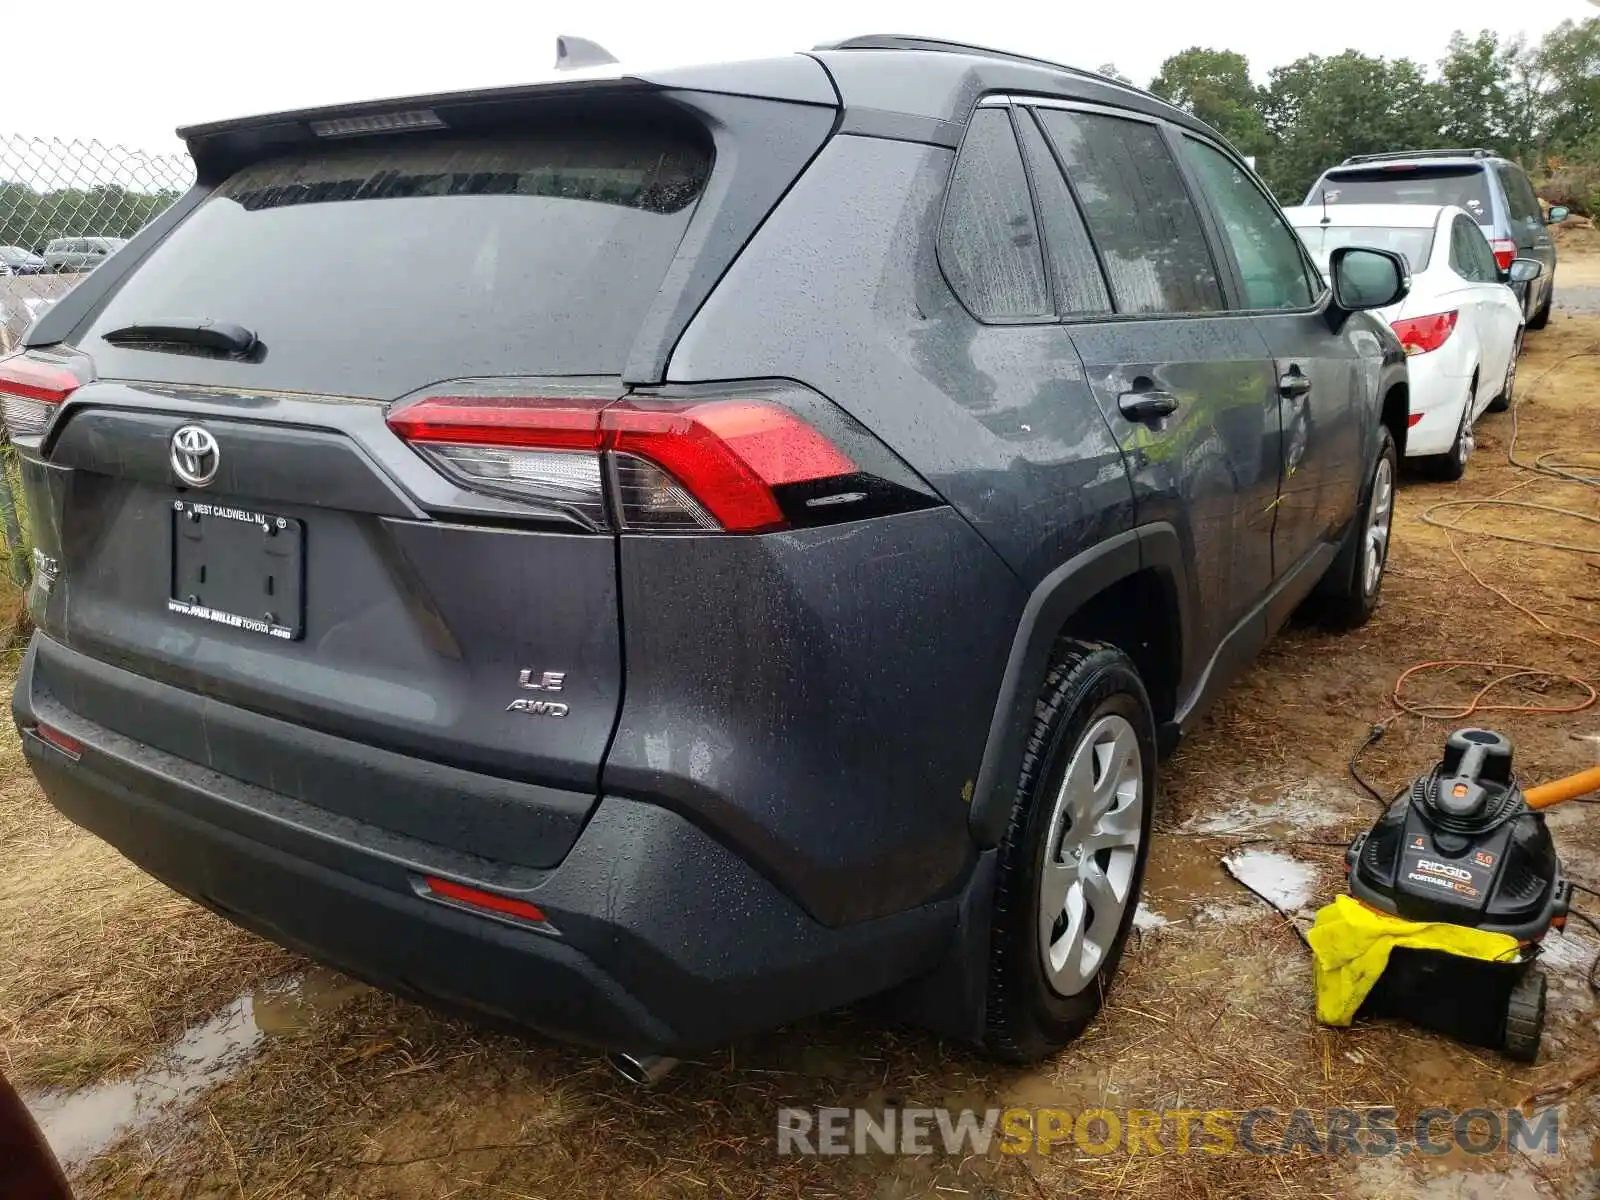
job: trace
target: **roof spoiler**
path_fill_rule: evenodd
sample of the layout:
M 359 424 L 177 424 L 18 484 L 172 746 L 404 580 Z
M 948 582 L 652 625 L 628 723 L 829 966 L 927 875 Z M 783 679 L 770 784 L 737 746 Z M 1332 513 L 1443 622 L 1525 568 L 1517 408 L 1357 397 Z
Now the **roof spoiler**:
M 201 184 L 213 184 L 249 163 L 331 139 L 376 134 L 392 134 L 478 126 L 492 113 L 560 99 L 577 100 L 643 95 L 662 90 L 661 85 L 596 64 L 566 68 L 573 76 L 536 83 L 325 106 L 182 127 L 176 132 L 188 144 Z

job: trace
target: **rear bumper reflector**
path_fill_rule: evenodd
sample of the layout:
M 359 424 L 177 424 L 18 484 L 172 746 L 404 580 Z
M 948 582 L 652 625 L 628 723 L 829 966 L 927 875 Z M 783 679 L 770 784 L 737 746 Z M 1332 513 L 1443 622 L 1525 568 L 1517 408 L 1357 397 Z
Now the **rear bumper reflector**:
M 67 734 L 41 722 L 34 727 L 33 731 L 38 738 L 74 761 L 78 761 L 81 757 L 84 748 L 81 742 Z
M 507 917 L 548 927 L 548 923 L 542 910 L 528 901 L 502 895 L 437 877 L 427 876 L 420 881 L 419 892 L 425 897 L 503 917 Z

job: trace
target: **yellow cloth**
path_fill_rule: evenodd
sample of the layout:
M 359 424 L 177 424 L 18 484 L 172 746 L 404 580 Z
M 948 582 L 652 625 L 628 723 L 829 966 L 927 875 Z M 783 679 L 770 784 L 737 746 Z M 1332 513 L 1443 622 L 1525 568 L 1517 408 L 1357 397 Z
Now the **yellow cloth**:
M 1340 895 L 1320 910 L 1306 938 L 1313 952 L 1318 1021 L 1327 1025 L 1348 1026 L 1388 963 L 1391 950 L 1397 947 L 1440 951 L 1486 961 L 1514 961 L 1520 950 L 1518 941 L 1508 934 L 1484 931 L 1447 923 L 1417 923 L 1374 910 L 1347 895 Z

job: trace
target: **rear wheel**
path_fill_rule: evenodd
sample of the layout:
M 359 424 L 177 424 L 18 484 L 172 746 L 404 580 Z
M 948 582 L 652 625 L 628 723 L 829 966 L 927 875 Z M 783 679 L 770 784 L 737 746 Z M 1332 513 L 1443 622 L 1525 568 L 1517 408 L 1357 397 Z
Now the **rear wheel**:
M 1038 698 L 1032 733 L 1000 856 L 993 911 L 985 1047 L 999 1059 L 1021 1063 L 1045 1057 L 1078 1036 L 1095 1016 L 1120 960 L 1137 905 L 1148 849 L 1155 784 L 1155 723 L 1143 683 L 1128 656 L 1108 645 L 1062 640 Z
M 1323 623 L 1337 629 L 1350 629 L 1365 624 L 1377 608 L 1387 557 L 1393 512 L 1398 459 L 1392 435 L 1386 427 L 1381 429 L 1379 448 L 1366 485 L 1361 506 L 1336 559 L 1320 583 L 1315 607 Z
M 1525 331 L 1520 327 L 1516 334 L 1510 359 L 1500 393 L 1487 405 L 1486 412 L 1500 412 L 1509 409 L 1513 401 L 1516 375 Z
M 1534 330 L 1541 330 L 1547 326 L 1550 316 L 1553 297 L 1553 285 L 1552 285 L 1539 309 L 1530 317 L 1527 323 L 1527 328 Z
M 1475 438 L 1473 430 L 1473 403 L 1478 384 L 1475 376 L 1469 387 L 1467 396 L 1463 402 L 1462 413 L 1454 439 L 1450 448 L 1445 454 L 1431 457 L 1427 463 L 1437 477 L 1446 481 L 1457 481 L 1464 477 L 1470 458 L 1475 447 Z

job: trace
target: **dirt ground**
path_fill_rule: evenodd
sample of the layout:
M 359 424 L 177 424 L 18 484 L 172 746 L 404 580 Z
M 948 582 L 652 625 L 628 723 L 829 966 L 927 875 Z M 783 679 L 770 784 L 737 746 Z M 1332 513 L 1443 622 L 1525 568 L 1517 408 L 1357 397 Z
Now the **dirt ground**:
M 1283 633 L 1167 766 L 1141 923 L 1105 1012 L 1083 1040 L 1038 1069 L 996 1068 L 960 1048 L 857 1012 L 821 1018 L 685 1065 L 652 1092 L 630 1089 L 590 1054 L 457 1024 L 309 965 L 172 896 L 53 813 L 36 794 L 8 734 L 0 769 L 0 1066 L 28 1095 L 86 1197 L 317 1197 L 798 1196 L 1386 1197 L 1593 1196 L 1600 1193 L 1600 1086 L 1580 1081 L 1564 1094 L 1562 1154 L 1425 1159 L 1142 1155 L 778 1157 L 773 1146 L 777 1109 L 789 1105 L 914 1105 L 1233 1109 L 1395 1105 L 1403 1122 L 1428 1105 L 1506 1107 L 1600 1062 L 1600 1004 L 1584 982 L 1600 940 L 1580 927 L 1549 945 L 1550 1014 L 1541 1061 L 1532 1069 L 1392 1023 L 1329 1031 L 1314 1024 L 1309 959 L 1288 922 L 1223 871 L 1223 855 L 1289 911 L 1307 915 L 1341 888 L 1341 847 L 1378 809 L 1346 776 L 1346 761 L 1374 723 L 1395 717 L 1360 765 L 1386 795 L 1428 766 L 1455 720 L 1397 716 L 1391 695 L 1401 671 L 1424 660 L 1482 659 L 1600 680 L 1600 533 L 1593 520 L 1507 506 L 1435 513 L 1466 527 L 1593 547 L 1593 553 L 1561 551 L 1426 525 L 1422 513 L 1439 501 L 1507 496 L 1600 518 L 1595 490 L 1510 465 L 1511 414 L 1480 423 L 1477 456 L 1462 484 L 1404 481 L 1382 608 L 1368 628 L 1339 638 L 1298 623 Z M 1586 290 L 1600 286 L 1600 234 L 1563 238 L 1562 297 L 1548 330 L 1529 336 L 1519 376 L 1516 458 L 1600 465 L 1600 320 Z M 1600 705 L 1572 715 L 1488 712 L 1473 719 L 1512 734 L 1525 780 L 1550 778 L 1600 762 Z M 1568 805 L 1551 817 L 1571 876 L 1600 888 L 1600 807 Z M 1462 704 L 1497 672 L 1475 668 L 1413 677 L 1409 701 Z M 1485 699 L 1558 708 L 1585 694 L 1573 684 L 1522 680 Z

